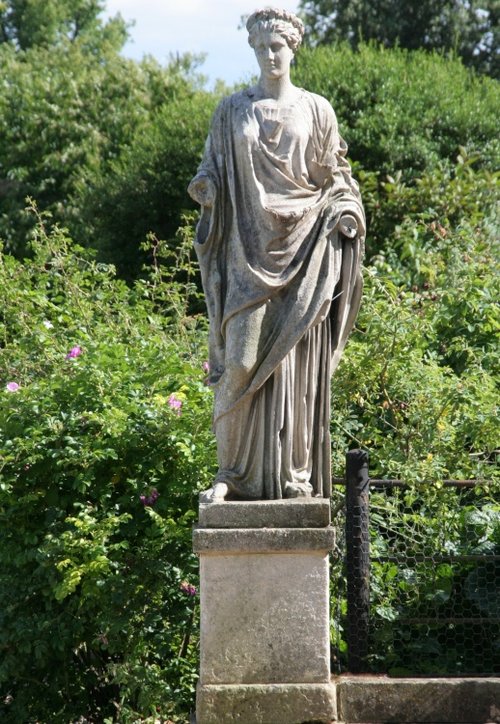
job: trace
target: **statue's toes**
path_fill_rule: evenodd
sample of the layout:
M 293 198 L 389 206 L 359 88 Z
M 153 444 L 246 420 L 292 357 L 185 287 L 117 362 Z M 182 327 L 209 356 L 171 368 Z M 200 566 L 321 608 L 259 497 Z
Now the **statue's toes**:
M 208 504 L 217 502 L 219 503 L 224 501 L 226 496 L 228 492 L 228 485 L 224 483 L 215 483 L 214 486 L 203 492 L 199 496 L 199 504 Z
M 284 491 L 284 498 L 311 497 L 312 493 L 312 486 L 308 483 L 286 483 Z

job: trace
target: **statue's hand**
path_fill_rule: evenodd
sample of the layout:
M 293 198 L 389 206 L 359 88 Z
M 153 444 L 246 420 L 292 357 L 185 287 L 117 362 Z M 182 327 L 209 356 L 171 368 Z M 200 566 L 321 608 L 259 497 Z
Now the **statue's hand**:
M 341 217 L 339 224 L 339 229 L 341 233 L 345 236 L 350 239 L 354 239 L 358 231 L 358 225 L 356 219 L 351 214 L 346 214 Z
M 191 182 L 188 187 L 188 192 L 193 199 L 202 206 L 212 207 L 216 197 L 216 188 L 214 183 L 208 175 L 202 173 L 196 176 Z

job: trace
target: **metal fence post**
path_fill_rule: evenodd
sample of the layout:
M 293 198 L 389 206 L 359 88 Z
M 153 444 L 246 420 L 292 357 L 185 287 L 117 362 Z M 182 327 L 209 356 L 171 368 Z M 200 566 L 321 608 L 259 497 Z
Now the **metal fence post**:
M 369 619 L 369 576 L 370 572 L 369 549 L 369 486 L 368 453 L 358 449 L 346 453 L 346 556 L 347 578 L 347 626 L 348 670 L 354 673 L 361 673 L 365 665 L 364 660 L 368 651 Z

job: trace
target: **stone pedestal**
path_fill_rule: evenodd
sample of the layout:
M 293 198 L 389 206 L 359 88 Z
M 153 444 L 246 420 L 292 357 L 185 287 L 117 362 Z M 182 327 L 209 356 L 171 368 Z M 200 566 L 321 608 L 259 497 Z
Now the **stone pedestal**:
M 331 722 L 336 716 L 335 690 L 330 682 L 329 602 L 328 553 L 334 542 L 328 499 L 284 501 L 230 502 L 200 506 L 199 524 L 193 532 L 194 551 L 200 556 L 201 632 L 201 660 L 197 699 L 197 724 L 299 724 L 310 721 Z

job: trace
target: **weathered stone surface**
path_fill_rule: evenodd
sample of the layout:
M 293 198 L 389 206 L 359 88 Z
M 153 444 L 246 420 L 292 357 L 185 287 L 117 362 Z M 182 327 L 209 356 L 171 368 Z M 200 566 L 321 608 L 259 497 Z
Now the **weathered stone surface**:
M 389 724 L 435 724 L 444 723 L 463 724 L 490 723 L 500 722 L 500 678 L 443 678 L 427 679 L 377 677 L 369 676 L 343 676 L 334 680 L 337 688 L 339 719 L 350 724 L 380 723 Z
M 322 551 L 297 554 L 284 553 L 224 555 L 201 555 L 200 563 L 201 619 L 201 641 L 200 684 L 325 683 L 330 681 L 328 556 Z
M 335 533 L 333 528 L 275 528 L 253 529 L 208 529 L 195 526 L 193 530 L 193 549 L 195 553 L 226 552 L 248 553 L 257 552 L 264 553 L 282 551 L 296 552 L 301 551 L 328 551 L 334 547 L 335 539 Z
M 330 722 L 336 719 L 336 711 L 335 688 L 329 684 L 282 684 L 278 685 L 262 685 L 198 686 L 197 695 L 197 724 L 299 724 L 312 721 Z
M 225 501 L 221 503 L 199 504 L 199 527 L 214 528 L 319 528 L 330 525 L 330 503 L 328 499 L 311 498 L 265 501 Z
M 212 487 L 203 494 L 202 502 L 211 504 L 235 497 L 252 500 L 331 496 L 330 378 L 340 359 L 358 310 L 362 291 L 361 265 L 365 233 L 365 217 L 359 191 L 347 160 L 347 146 L 339 134 L 335 113 L 326 99 L 293 85 L 289 68 L 304 31 L 303 22 L 291 12 L 266 8 L 251 14 L 246 24 L 261 72 L 257 83 L 222 100 L 214 114 L 201 164 L 187 191 L 202 207 L 195 240 L 210 321 L 209 350 L 210 381 L 214 392 L 214 426 L 219 467 Z

